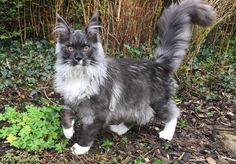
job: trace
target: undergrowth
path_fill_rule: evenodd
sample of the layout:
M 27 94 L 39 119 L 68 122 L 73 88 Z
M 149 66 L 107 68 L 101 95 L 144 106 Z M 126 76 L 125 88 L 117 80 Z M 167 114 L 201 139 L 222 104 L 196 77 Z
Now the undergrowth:
M 225 47 L 220 52 L 221 46 L 217 44 L 214 44 L 214 46 L 209 46 L 210 43 L 206 42 L 206 44 L 203 44 L 197 57 L 193 65 L 193 78 L 194 82 L 201 86 L 205 86 L 206 87 L 211 91 L 216 90 L 216 91 L 223 90 L 227 92 L 235 93 L 236 91 L 235 85 L 236 79 L 235 69 L 236 67 L 236 35 L 224 39 L 225 45 Z
M 218 101 L 220 98 L 218 92 L 232 94 L 236 92 L 236 76 L 235 72 L 236 64 L 236 34 L 226 37 L 223 41 L 221 40 L 213 44 L 209 41 L 205 41 L 202 45 L 198 54 L 192 61 L 187 61 L 181 65 L 178 71 L 179 82 L 182 89 L 183 88 L 187 91 L 191 90 L 191 94 L 194 94 L 196 87 L 197 95 L 204 97 L 206 101 Z M 192 86 L 190 88 L 186 86 Z M 180 97 L 184 97 L 181 94 Z
M 51 79 L 52 73 L 55 57 L 55 51 L 53 43 L 49 43 L 43 40 L 35 42 L 31 41 L 27 41 L 22 47 L 18 42 L 13 42 L 10 47 L 0 47 L 0 89 L 10 88 L 14 87 L 29 86 L 27 87 L 35 86 L 38 82 L 43 81 L 47 81 Z
M 9 106 L 5 108 L 5 112 L 0 114 L 0 121 L 6 122 L 6 125 L 0 129 L 0 139 L 3 139 L 12 146 L 20 149 L 24 149 L 30 151 L 40 151 L 46 149 L 54 149 L 57 151 L 63 151 L 68 141 L 63 136 L 60 124 L 59 113 L 60 107 L 56 106 L 50 106 L 38 107 L 31 105 L 27 105 L 24 112 L 20 112 L 14 107 Z

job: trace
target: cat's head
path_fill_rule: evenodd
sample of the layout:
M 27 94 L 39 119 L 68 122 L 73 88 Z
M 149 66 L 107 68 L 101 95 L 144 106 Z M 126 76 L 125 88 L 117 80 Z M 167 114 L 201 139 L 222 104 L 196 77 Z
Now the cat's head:
M 58 38 L 56 48 L 57 57 L 60 62 L 60 63 L 67 64 L 71 66 L 83 66 L 96 65 L 100 60 L 104 58 L 104 52 L 100 41 L 99 34 L 99 28 L 101 27 L 98 23 L 98 14 L 96 11 L 88 23 L 84 28 L 80 29 L 74 29 L 68 26 L 68 25 L 64 20 L 62 17 L 57 14 L 56 17 L 57 19 L 55 32 L 59 33 L 58 34 Z

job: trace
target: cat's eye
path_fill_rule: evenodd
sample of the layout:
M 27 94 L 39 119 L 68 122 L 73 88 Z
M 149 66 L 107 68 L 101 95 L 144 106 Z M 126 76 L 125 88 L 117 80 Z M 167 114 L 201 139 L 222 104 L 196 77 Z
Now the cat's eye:
M 69 52 L 73 52 L 74 50 L 74 48 L 70 46 L 68 46 L 67 49 Z
M 91 47 L 89 46 L 84 46 L 83 49 L 84 52 L 87 52 L 91 50 Z

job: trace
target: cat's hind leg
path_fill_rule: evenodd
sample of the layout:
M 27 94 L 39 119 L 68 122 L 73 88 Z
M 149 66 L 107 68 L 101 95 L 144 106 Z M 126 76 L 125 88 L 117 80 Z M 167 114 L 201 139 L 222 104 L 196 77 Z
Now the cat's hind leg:
M 73 112 L 74 113 L 70 107 L 66 106 L 64 106 L 64 107 L 61 111 L 60 116 L 61 114 L 61 122 L 64 134 L 67 139 L 69 139 L 73 136 L 74 132 L 74 123 L 73 114 L 74 116 Z
M 168 141 L 172 140 L 173 136 L 174 136 L 175 130 L 177 124 L 177 120 L 180 115 L 180 113 L 179 109 L 176 105 L 176 104 L 173 100 L 169 100 L 167 104 L 161 109 L 155 109 L 157 116 L 157 117 L 162 119 L 165 123 L 164 129 L 160 132 L 159 133 L 159 137 L 163 139 L 170 140 Z

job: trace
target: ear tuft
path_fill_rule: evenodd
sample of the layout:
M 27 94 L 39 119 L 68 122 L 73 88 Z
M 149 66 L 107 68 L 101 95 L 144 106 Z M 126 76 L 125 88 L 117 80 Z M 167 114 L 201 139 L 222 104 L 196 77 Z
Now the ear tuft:
M 87 25 L 85 29 L 85 31 L 89 37 L 93 37 L 94 39 L 97 38 L 97 35 L 99 31 L 99 27 L 100 28 L 103 26 L 99 25 L 98 19 L 99 15 L 97 9 L 93 14 L 93 15 Z
M 59 40 L 62 41 L 66 39 L 68 39 L 70 32 L 70 28 L 63 18 L 57 13 L 56 14 L 56 22 L 55 33 L 56 31 L 59 35 Z

